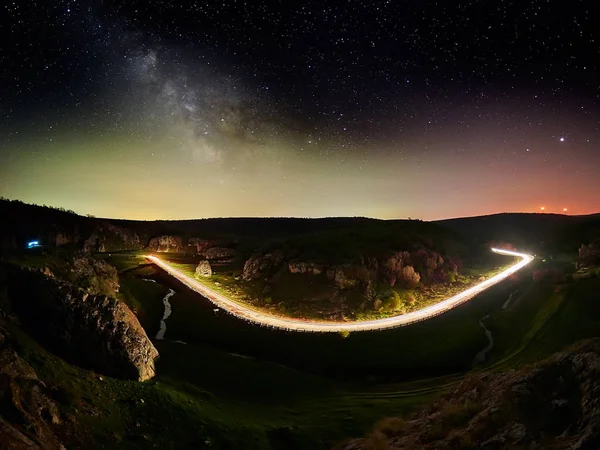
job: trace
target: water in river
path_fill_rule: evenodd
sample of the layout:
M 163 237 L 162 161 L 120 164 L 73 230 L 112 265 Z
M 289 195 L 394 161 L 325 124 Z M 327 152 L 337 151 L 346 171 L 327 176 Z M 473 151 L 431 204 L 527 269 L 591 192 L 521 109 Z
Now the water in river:
M 164 339 L 164 335 L 166 331 L 166 319 L 170 316 L 172 312 L 172 308 L 169 299 L 175 294 L 175 290 L 169 289 L 169 293 L 163 298 L 164 309 L 164 313 L 160 323 L 160 328 L 156 335 L 155 339 L 160 340 Z

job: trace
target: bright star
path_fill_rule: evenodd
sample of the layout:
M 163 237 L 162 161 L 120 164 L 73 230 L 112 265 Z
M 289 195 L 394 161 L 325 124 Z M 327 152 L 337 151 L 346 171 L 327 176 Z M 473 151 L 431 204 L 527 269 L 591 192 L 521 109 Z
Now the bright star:
M 564 137 L 560 137 L 560 142 L 565 142 L 565 138 Z

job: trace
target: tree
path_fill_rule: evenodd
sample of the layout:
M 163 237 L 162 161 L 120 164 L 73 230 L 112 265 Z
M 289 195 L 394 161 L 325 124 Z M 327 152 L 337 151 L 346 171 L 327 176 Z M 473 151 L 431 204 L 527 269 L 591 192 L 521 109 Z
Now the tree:
M 402 301 L 399 294 L 397 294 L 399 293 L 394 291 L 390 303 L 390 308 L 392 311 L 396 311 L 400 309 L 402 306 Z

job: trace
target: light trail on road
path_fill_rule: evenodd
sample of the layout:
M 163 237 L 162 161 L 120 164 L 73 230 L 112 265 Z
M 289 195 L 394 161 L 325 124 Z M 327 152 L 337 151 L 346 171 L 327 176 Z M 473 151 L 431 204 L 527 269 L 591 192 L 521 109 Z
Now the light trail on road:
M 425 308 L 405 314 L 387 318 L 364 321 L 346 322 L 331 322 L 302 320 L 277 316 L 253 309 L 229 298 L 215 291 L 158 258 L 150 255 L 145 256 L 151 261 L 166 272 L 194 291 L 206 298 L 218 307 L 239 318 L 264 326 L 293 331 L 314 332 L 347 332 L 380 330 L 404 326 L 440 315 L 471 299 L 478 294 L 506 279 L 533 261 L 534 256 L 502 249 L 492 248 L 493 252 L 508 256 L 519 257 L 520 261 L 498 274 L 468 289 L 445 300 Z

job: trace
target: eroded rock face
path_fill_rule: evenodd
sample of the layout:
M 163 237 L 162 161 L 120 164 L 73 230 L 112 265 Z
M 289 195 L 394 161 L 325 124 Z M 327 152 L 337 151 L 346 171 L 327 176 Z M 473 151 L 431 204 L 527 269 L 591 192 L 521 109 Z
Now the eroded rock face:
M 197 267 L 196 266 L 195 275 L 198 277 L 208 277 L 212 275 L 212 268 L 208 260 L 201 260 Z
M 194 249 L 196 253 L 202 253 L 214 246 L 214 242 L 203 239 L 194 237 L 188 240 L 188 247 L 190 247 Z
M 103 295 L 92 295 L 68 283 L 53 278 L 49 278 L 36 271 L 9 266 L 8 299 L 23 320 L 38 337 L 47 341 L 64 357 L 80 365 L 111 376 L 142 381 L 152 378 L 155 374 L 154 362 L 158 354 L 136 317 L 125 303 Z
M 285 259 L 283 252 L 277 251 L 261 255 L 254 255 L 245 262 L 242 274 L 242 280 L 249 281 L 265 277 L 271 274 L 279 268 Z
M 324 267 L 321 265 L 311 262 L 306 262 L 297 261 L 288 263 L 288 268 L 290 272 L 294 274 L 298 273 L 302 274 L 319 275 L 323 273 Z
M 581 245 L 578 252 L 578 267 L 588 267 L 593 266 L 600 265 L 600 241 L 598 241 L 587 245 Z
M 344 264 L 342 265 L 335 266 L 328 268 L 326 274 L 328 279 L 337 289 L 351 289 L 361 285 L 363 285 L 376 276 L 376 273 L 365 265 L 351 264 Z
M 71 263 L 70 281 L 86 290 L 89 294 L 102 294 L 112 296 L 119 291 L 119 280 L 116 268 L 102 260 L 96 259 L 84 252 L 80 252 L 75 254 Z M 54 276 L 49 269 L 43 273 L 48 276 Z
M 327 272 L 327 277 L 331 283 L 332 282 L 334 286 L 340 289 L 350 289 L 357 286 L 357 280 L 350 278 L 345 274 L 348 268 L 347 266 L 336 266 L 328 269 Z
M 236 255 L 235 250 L 225 247 L 213 247 L 203 252 L 204 257 L 208 260 L 213 260 L 230 261 L 234 259 Z
M 461 448 L 460 444 L 468 444 L 469 448 L 496 449 L 522 448 L 551 450 L 564 449 L 600 449 L 600 339 L 596 338 L 579 344 L 536 365 L 518 371 L 512 370 L 505 373 L 492 372 L 472 376 L 463 381 L 452 391 L 399 426 L 376 429 L 369 438 L 349 442 L 340 448 L 349 449 L 369 448 L 375 442 L 379 442 L 380 448 L 399 449 L 442 449 Z
M 64 233 L 58 233 L 56 234 L 55 243 L 56 247 L 58 247 L 69 244 L 75 242 L 77 242 L 78 238 L 78 236 L 70 236 Z
M 95 230 L 83 243 L 82 251 L 89 252 L 107 252 L 123 250 L 138 250 L 142 248 L 141 240 L 138 234 L 130 229 L 114 225 L 107 222 L 102 222 L 97 225 Z
M 155 237 L 150 240 L 147 246 L 148 250 L 156 252 L 183 252 L 185 249 L 183 245 L 182 238 L 178 236 L 162 235 L 164 236 Z
M 63 449 L 51 426 L 61 424 L 61 419 L 57 406 L 48 394 L 46 386 L 39 380 L 35 371 L 30 365 L 15 352 L 7 342 L 7 332 L 0 328 L 0 400 L 1 404 L 0 419 L 0 448 L 8 450 L 56 450 Z

